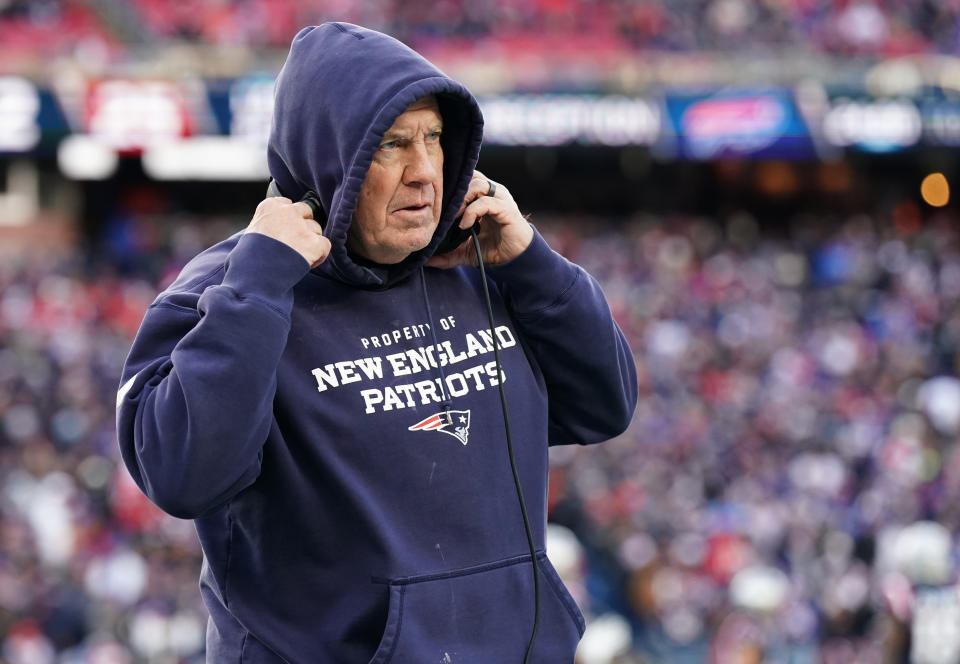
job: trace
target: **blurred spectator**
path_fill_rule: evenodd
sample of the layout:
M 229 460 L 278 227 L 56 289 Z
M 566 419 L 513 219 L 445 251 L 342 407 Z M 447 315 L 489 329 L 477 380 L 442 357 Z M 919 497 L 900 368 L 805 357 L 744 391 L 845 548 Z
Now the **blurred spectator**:
M 574 528 L 588 553 L 589 611 L 621 610 L 631 619 L 635 650 L 654 661 L 710 661 L 879 662 L 887 634 L 883 592 L 897 532 L 919 519 L 937 521 L 951 551 L 956 543 L 958 491 L 956 437 L 958 429 L 956 313 L 960 299 L 956 276 L 960 255 L 957 230 L 944 218 L 909 236 L 868 218 L 854 217 L 826 234 L 797 220 L 787 238 L 766 233 L 747 217 L 734 215 L 725 227 L 710 219 L 644 218 L 625 228 L 581 237 L 589 224 L 577 219 L 576 236 L 563 225 L 548 227 L 550 240 L 599 277 L 636 351 L 642 379 L 641 404 L 630 432 L 612 443 L 592 449 L 554 450 L 553 519 Z M 940 562 L 937 584 L 956 596 L 956 571 Z M 928 628 L 906 615 L 907 631 Z M 914 662 L 934 660 L 910 647 Z M 943 616 L 955 609 L 940 602 Z M 921 537 L 907 529 L 907 542 Z
M 101 19 L 83 3 L 69 0 L 0 0 L 0 53 L 4 54 L 7 68 L 18 60 L 17 54 L 34 54 L 49 56 L 63 53 L 74 54 L 80 48 L 89 58 L 95 53 L 109 53 L 119 45 Z
M 0 34 L 16 40 L 4 45 L 25 49 L 72 48 L 84 33 L 111 45 L 136 41 L 155 46 L 182 42 L 254 48 L 285 47 L 302 26 L 333 20 L 354 22 L 384 31 L 420 48 L 443 41 L 460 48 L 482 45 L 547 53 L 556 36 L 590 50 L 718 51 L 740 53 L 799 52 L 885 56 L 907 53 L 956 54 L 960 49 L 960 5 L 944 0 L 903 1 L 879 0 L 758 2 L 753 0 L 513 0 L 509 2 L 446 0 L 442 2 L 331 0 L 320 3 L 309 0 L 137 0 L 129 5 L 118 0 L 95 3 L 100 15 L 95 17 L 81 2 L 66 0 L 0 0 Z M 46 28 L 58 31 L 59 39 L 36 41 Z
M 58 256 L 44 250 L 5 256 L 0 269 L 0 542 L 0 659 L 11 664 L 201 661 L 206 618 L 196 589 L 198 548 L 191 523 L 167 519 L 140 494 L 119 464 L 111 395 L 124 355 L 145 308 L 155 295 L 155 281 L 137 277 L 85 276 L 71 250 Z

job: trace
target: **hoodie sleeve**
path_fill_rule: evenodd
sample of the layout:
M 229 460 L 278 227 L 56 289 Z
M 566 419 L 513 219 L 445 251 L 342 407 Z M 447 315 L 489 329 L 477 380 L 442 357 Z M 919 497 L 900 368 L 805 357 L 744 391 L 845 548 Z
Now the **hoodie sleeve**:
M 308 271 L 308 264 L 298 253 L 276 240 L 258 233 L 243 234 L 226 259 L 221 283 L 204 287 L 219 273 L 219 269 L 188 291 L 165 292 L 148 310 L 126 361 L 117 398 L 117 429 L 122 458 L 135 481 L 151 500 L 173 516 L 192 519 L 221 505 L 253 482 L 259 473 L 262 448 L 272 422 L 272 403 L 276 388 L 276 370 L 289 333 L 294 286 Z
M 544 376 L 549 400 L 550 444 L 593 443 L 609 439 L 625 431 L 631 420 L 638 400 L 638 386 L 635 362 L 624 335 L 614 320 L 599 284 L 584 270 L 553 251 L 536 230 L 532 243 L 521 255 L 506 263 L 488 268 L 492 278 L 501 290 L 517 325 Z

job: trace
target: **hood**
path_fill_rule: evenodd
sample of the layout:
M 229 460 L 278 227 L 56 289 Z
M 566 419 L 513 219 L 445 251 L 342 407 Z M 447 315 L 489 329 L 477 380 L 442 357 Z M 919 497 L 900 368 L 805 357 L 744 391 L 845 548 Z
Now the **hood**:
M 282 194 L 297 201 L 310 189 L 316 192 L 328 216 L 323 233 L 333 244 L 329 258 L 314 270 L 360 288 L 386 288 L 418 268 L 430 257 L 453 222 L 477 162 L 482 138 L 483 119 L 475 99 L 463 85 L 451 79 L 417 53 L 392 37 L 348 23 L 330 23 L 304 28 L 294 37 L 288 57 L 276 81 L 274 114 L 268 148 L 268 167 Z M 396 265 L 382 266 L 355 262 L 346 251 L 347 233 L 368 168 L 386 130 L 412 102 L 431 94 L 436 96 L 445 125 L 441 140 L 444 153 L 442 210 L 438 227 L 428 246 Z

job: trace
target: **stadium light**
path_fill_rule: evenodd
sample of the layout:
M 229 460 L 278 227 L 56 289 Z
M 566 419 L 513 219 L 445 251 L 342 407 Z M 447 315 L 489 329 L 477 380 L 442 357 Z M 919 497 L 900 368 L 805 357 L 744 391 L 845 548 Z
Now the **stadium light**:
M 920 112 L 915 104 L 907 100 L 887 100 L 871 102 L 858 102 L 840 99 L 826 115 L 823 125 L 823 133 L 831 144 L 841 147 L 854 147 L 871 152 L 879 153 L 896 151 L 917 144 L 921 137 L 922 123 Z
M 949 203 L 950 197 L 949 183 L 943 173 L 935 172 L 926 176 L 921 183 L 921 194 L 924 201 L 929 205 L 933 207 L 943 207 Z
M 35 85 L 25 78 L 13 76 L 0 77 L 0 151 L 23 152 L 33 149 L 39 140 L 40 132 L 37 122 L 37 116 L 40 106 L 39 94 Z
M 80 134 L 75 134 L 65 138 L 59 145 L 57 154 L 58 164 L 62 173 L 68 178 L 74 180 L 104 180 L 113 176 L 117 169 L 118 163 L 118 156 L 115 150 L 99 139 L 88 135 Z
M 157 180 L 253 181 L 265 181 L 270 177 L 265 150 L 253 142 L 228 137 L 206 136 L 161 143 L 145 148 L 142 157 L 143 168 L 147 175 Z

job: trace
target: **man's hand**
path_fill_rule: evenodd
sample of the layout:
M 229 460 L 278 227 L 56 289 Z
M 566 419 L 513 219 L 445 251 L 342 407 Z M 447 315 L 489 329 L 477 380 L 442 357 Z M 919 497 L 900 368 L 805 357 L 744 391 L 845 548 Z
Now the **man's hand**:
M 280 241 L 298 252 L 313 268 L 322 263 L 327 257 L 331 249 L 330 241 L 322 235 L 322 227 L 313 219 L 311 207 L 303 202 L 293 203 L 290 199 L 283 197 L 269 197 L 260 202 L 253 218 L 244 232 L 259 233 Z
M 497 264 L 507 262 L 522 253 L 530 244 L 534 236 L 533 229 L 520 212 L 511 194 L 503 185 L 496 183 L 494 195 L 488 196 L 491 181 L 479 171 L 475 171 L 459 213 L 463 215 L 458 226 L 465 229 L 470 228 L 479 219 L 481 223 L 478 233 L 484 264 Z M 471 238 L 449 253 L 430 257 L 427 266 L 447 268 L 459 265 L 477 265 L 476 249 Z

